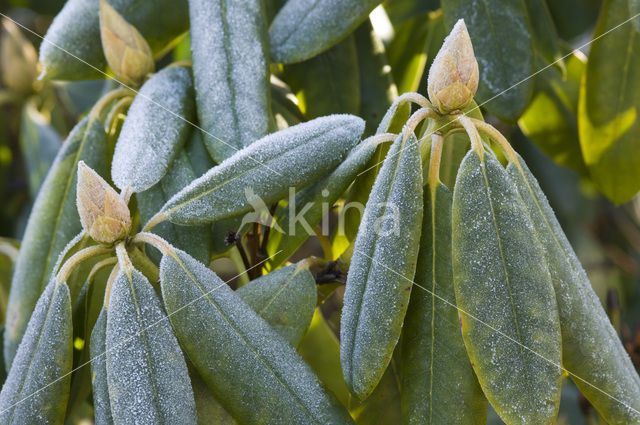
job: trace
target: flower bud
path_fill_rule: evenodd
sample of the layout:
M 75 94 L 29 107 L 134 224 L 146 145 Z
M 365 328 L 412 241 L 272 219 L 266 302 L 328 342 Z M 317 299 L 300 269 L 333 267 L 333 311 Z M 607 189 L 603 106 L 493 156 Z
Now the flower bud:
M 81 160 L 78 164 L 77 197 L 77 207 L 83 229 L 96 241 L 107 244 L 111 244 L 126 237 L 130 230 L 131 226 L 130 212 L 126 203 L 106 181 Z
M 17 25 L 8 19 L 2 18 L 2 37 L 0 41 L 0 67 L 4 84 L 14 92 L 26 95 L 31 94 L 34 90 L 34 86 L 38 73 L 37 65 L 38 61 L 38 56 L 34 47 L 28 39 L 22 34 Z
M 155 66 L 151 50 L 148 44 L 135 27 L 130 24 L 111 6 L 104 0 L 100 0 L 100 27 L 103 50 L 109 66 L 117 79 L 128 86 L 139 87 L 145 76 L 154 71 Z
M 446 113 L 463 108 L 471 102 L 478 86 L 479 72 L 471 41 L 464 20 L 460 19 L 456 23 L 451 32 L 446 38 L 441 48 L 435 58 L 429 72 L 428 81 L 428 93 L 430 100 L 441 113 Z

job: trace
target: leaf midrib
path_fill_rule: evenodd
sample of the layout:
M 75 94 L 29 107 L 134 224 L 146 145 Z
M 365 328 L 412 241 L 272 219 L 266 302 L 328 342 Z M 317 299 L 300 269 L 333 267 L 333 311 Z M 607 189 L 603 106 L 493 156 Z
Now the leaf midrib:
M 513 298 L 510 279 L 505 259 L 496 216 L 488 180 L 485 163 L 481 158 L 481 168 L 487 196 L 491 212 L 493 225 L 496 235 L 499 254 L 505 275 L 505 279 L 509 297 L 510 304 L 516 327 L 516 334 L 518 342 L 518 346 L 520 355 L 520 359 L 523 365 L 526 365 L 523 350 L 524 345 L 522 339 L 518 317 Z M 531 392 L 531 380 L 526 378 L 527 385 Z M 528 368 L 525 366 L 524 371 L 528 378 L 529 372 Z
M 256 358 L 267 368 L 280 384 L 284 388 L 291 394 L 301 408 L 307 413 L 310 418 L 313 418 L 316 423 L 321 424 L 315 417 L 315 416 L 298 396 L 298 394 L 289 387 L 271 367 L 259 354 L 239 330 L 226 316 L 214 300 L 210 296 L 211 291 L 207 291 L 201 286 L 199 281 L 189 270 L 178 255 L 172 256 L 171 257 L 181 268 L 202 294 L 217 311 L 229 327 L 237 334 L 240 339 L 253 353 Z

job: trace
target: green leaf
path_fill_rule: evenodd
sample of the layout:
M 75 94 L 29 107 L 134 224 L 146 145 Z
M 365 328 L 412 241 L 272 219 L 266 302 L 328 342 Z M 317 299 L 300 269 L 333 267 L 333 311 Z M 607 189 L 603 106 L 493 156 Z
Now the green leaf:
M 145 83 L 131 105 L 121 131 L 114 152 L 111 172 L 115 185 L 123 191 L 129 185 L 134 192 L 145 191 L 160 181 L 169 168 L 174 158 L 191 135 L 191 123 L 195 115 L 194 95 L 190 73 L 186 68 L 175 66 L 166 68 L 156 74 Z
M 559 34 L 565 40 L 571 41 L 586 33 L 591 34 L 603 2 L 602 0 L 565 0 L 561 1 L 546 1 L 548 7 Z
M 399 350 L 397 348 L 386 370 L 379 383 L 368 398 L 362 402 L 352 400 L 350 410 L 354 416 L 357 425 L 369 425 L 398 424 L 402 423 L 401 406 L 400 393 L 401 395 L 401 385 L 399 373 L 398 354 Z
M 194 129 L 191 134 L 191 136 L 185 145 L 185 151 L 187 154 L 193 170 L 193 171 L 198 178 L 215 165 L 207 152 L 204 144 L 202 135 L 200 130 Z
M 395 29 L 395 35 L 388 47 L 388 55 L 394 79 L 398 87 L 398 93 L 413 92 L 418 90 L 426 65 L 430 46 L 434 39 L 441 40 L 445 37 L 442 15 L 441 11 L 433 13 L 423 13 L 414 17 Z
M 500 163 L 486 151 L 482 160 L 475 151 L 470 151 L 461 164 L 454 190 L 452 216 L 452 258 L 456 299 L 460 311 L 463 336 L 468 354 L 485 395 L 502 419 L 509 423 L 552 424 L 555 420 L 560 402 L 561 368 L 561 346 L 560 327 L 553 287 L 542 249 L 533 230 L 533 226 L 513 184 Z
M 271 272 L 252 281 L 238 289 L 237 293 L 244 302 L 250 307 L 293 347 L 297 347 L 310 324 L 316 306 L 317 294 L 315 280 L 309 270 L 302 265 L 293 264 Z
M 316 1 L 302 0 L 288 0 L 275 17 L 269 30 L 271 59 L 275 62 L 289 64 L 306 60 L 330 48 L 345 38 L 360 24 L 367 19 L 370 12 L 379 4 L 381 0 L 320 0 Z
M 523 2 L 507 0 L 448 0 L 443 2 L 442 6 L 446 27 L 450 29 L 459 18 L 464 19 L 473 43 L 474 50 L 479 66 L 480 77 L 476 100 L 490 112 L 502 119 L 516 122 L 528 104 L 532 93 L 532 80 L 528 79 L 533 72 L 533 53 L 528 32 L 527 13 Z
M 119 272 L 111 288 L 108 305 L 105 342 L 106 346 L 106 370 L 110 402 L 114 423 L 134 423 L 143 417 L 148 423 L 167 424 L 197 424 L 194 398 L 184 357 L 158 298 L 148 280 L 138 270 L 134 270 L 130 277 L 122 271 Z
M 578 122 L 577 118 L 578 100 L 581 81 L 586 67 L 585 58 L 580 54 L 573 54 L 566 60 L 566 78 L 562 77 L 556 69 L 550 68 L 538 75 L 535 82 L 537 89 L 532 101 L 518 122 L 522 132 L 556 162 L 562 165 L 576 169 L 584 174 L 586 169 L 582 156 L 578 134 Z
M 9 368 L 26 327 L 28 319 L 41 293 L 44 289 L 59 255 L 70 240 L 82 230 L 76 207 L 76 173 L 77 163 L 81 160 L 102 175 L 106 174 L 106 139 L 102 123 L 85 118 L 76 125 L 65 141 L 47 175 L 36 200 L 27 224 L 20 251 L 15 267 L 9 300 L 4 338 L 4 352 L 5 364 Z
M 376 178 L 381 168 L 385 157 L 391 145 L 386 143 L 377 147 L 373 155 L 360 174 L 358 174 L 349 192 L 345 201 L 345 205 L 364 206 L 366 203 Z M 400 104 L 397 97 L 383 117 L 378 126 L 375 134 L 390 133 L 398 133 L 402 131 L 403 126 L 410 116 L 411 104 Z M 355 207 L 343 210 L 344 218 L 344 236 L 337 232 L 336 236 L 345 237 L 349 241 L 354 241 L 361 221 L 362 210 Z
M 193 389 L 198 417 L 198 425 L 209 425 L 213 424 L 220 425 L 237 425 L 237 423 L 218 401 L 213 394 L 207 385 L 197 372 L 196 370 L 190 367 L 190 378 Z
M 183 348 L 215 395 L 228 412 L 241 423 L 311 423 L 336 424 L 351 423 L 349 415 L 328 392 L 294 349 L 232 291 L 216 274 L 180 250 L 170 255 L 164 255 L 160 265 L 161 285 L 164 302 L 174 328 Z M 202 323 L 209 324 L 203 328 Z
M 297 100 L 285 83 L 278 80 L 272 76 L 271 93 L 272 93 L 271 102 L 271 106 L 274 119 L 277 130 L 282 130 L 302 122 L 304 118 L 299 108 Z
M 624 25 L 608 33 L 606 37 L 600 37 L 606 32 L 629 18 L 629 9 L 625 0 L 612 0 L 606 2 L 594 34 L 594 41 L 591 45 L 585 78 L 581 89 L 578 113 L 579 134 L 583 157 L 593 180 L 602 192 L 617 205 L 630 200 L 640 189 L 640 157 L 637 153 L 640 148 L 640 123 L 637 109 L 640 102 L 640 33 L 635 31 L 633 25 Z
M 271 134 L 239 152 L 227 161 L 213 168 L 170 199 L 161 210 L 161 214 L 174 223 L 181 224 L 200 224 L 219 220 L 252 211 L 252 206 L 247 197 L 251 192 L 260 197 L 267 206 L 284 197 L 292 186 L 298 190 L 325 175 L 327 171 L 336 167 L 359 140 L 364 128 L 364 122 L 355 116 L 345 115 L 337 115 L 317 119 Z
M 106 309 L 102 309 L 94 326 L 91 335 L 90 345 L 91 365 L 91 378 L 93 391 L 92 395 L 94 411 L 94 419 L 96 425 L 113 425 L 113 420 L 110 404 L 106 362 L 106 339 L 107 317 Z
M 166 202 L 170 198 L 196 178 L 186 153 L 181 151 L 170 166 L 166 175 L 157 184 L 145 191 L 136 195 L 141 222 L 147 222 Z M 210 226 L 203 225 L 199 226 L 182 226 L 168 222 L 162 222 L 151 231 L 160 236 L 175 246 L 186 251 L 199 261 L 208 264 L 211 253 L 211 235 Z M 159 261 L 160 257 L 153 252 L 150 257 Z
M 346 382 L 353 393 L 362 399 L 370 394 L 378 383 L 388 365 L 399 337 L 409 298 L 417 257 L 423 208 L 422 195 L 422 165 L 417 140 L 413 134 L 405 139 L 401 133 L 390 149 L 369 196 L 355 244 L 347 281 L 341 321 L 341 362 Z
M 424 195 L 425 208 L 422 226 L 422 232 L 415 279 L 416 285 L 412 291 L 402 333 L 401 366 L 403 419 L 405 424 L 433 424 L 447 422 L 459 424 L 486 424 L 487 412 L 487 402 L 473 372 L 462 338 L 458 313 L 456 306 L 451 258 L 451 212 L 452 194 L 442 183 L 435 187 L 425 186 Z
M 69 392 L 72 363 L 72 327 L 71 304 L 68 287 L 65 282 L 58 284 L 53 278 L 40 298 L 30 319 L 22 343 L 19 348 L 9 374 L 0 394 L 0 421 L 5 424 L 21 424 L 30 425 L 36 423 L 63 424 Z
M 380 121 L 398 93 L 392 77 L 390 68 L 385 51 L 385 47 L 373 29 L 370 20 L 366 20 L 354 33 L 356 45 L 358 62 L 360 91 L 360 111 L 359 115 L 365 119 L 366 123 L 365 135 L 369 135 L 375 132 Z
M 90 280 L 87 276 L 82 287 L 73 304 L 72 312 L 74 349 L 73 360 L 73 372 L 71 376 L 71 386 L 69 400 L 67 408 L 67 416 L 78 411 L 91 392 L 92 388 L 91 367 L 85 367 L 87 362 L 92 361 L 91 350 L 91 337 L 94 326 L 103 307 L 105 289 L 111 267 L 104 267 L 92 275 Z M 89 260 L 82 263 L 81 267 L 87 266 L 92 270 L 96 261 Z M 73 300 L 73 291 L 70 292 Z M 100 353 L 104 353 L 104 347 Z M 105 360 L 103 355 L 101 360 Z
M 40 48 L 40 59 L 44 68 L 44 76 L 49 79 L 74 80 L 100 78 L 105 76 L 97 70 L 105 71 L 106 63 L 101 44 L 99 17 L 99 0 L 69 0 L 55 18 L 48 30 Z M 153 51 L 159 53 L 173 40 L 188 29 L 189 25 L 187 0 L 160 0 L 156 1 L 138 0 L 110 0 L 109 4 L 113 7 L 144 36 Z
M 365 166 L 376 150 L 377 146 L 372 139 L 367 139 L 352 150 L 340 165 L 328 175 L 312 185 L 291 196 L 287 208 L 279 208 L 275 213 L 274 218 L 279 226 L 271 229 L 267 246 L 267 252 L 271 257 L 268 263 L 271 267 L 276 267 L 290 257 L 309 237 L 314 235 L 314 230 L 331 208 L 345 192 L 356 176 Z M 329 230 L 325 224 L 323 230 L 326 234 Z
M 459 133 L 455 133 L 445 137 L 440 165 L 440 179 L 445 186 L 451 190 L 453 189 L 460 164 L 469 149 L 470 143 L 468 136 L 465 134 Z
M 326 386 L 339 400 L 343 406 L 348 406 L 351 396 L 347 387 L 344 381 L 340 364 L 339 351 L 339 343 L 336 337 L 326 322 L 320 310 L 316 309 L 307 333 L 304 336 L 298 348 L 299 353 L 320 379 Z
M 20 139 L 20 147 L 25 163 L 28 175 L 29 186 L 31 197 L 35 198 L 41 185 L 46 177 L 48 171 L 51 166 L 62 143 L 60 137 L 53 127 L 49 123 L 47 118 L 38 111 L 33 102 L 27 102 L 24 107 L 21 116 Z
M 515 184 L 531 218 L 538 239 L 542 245 L 554 285 L 562 332 L 563 364 L 582 393 L 608 422 L 614 424 L 628 424 L 640 422 L 640 379 L 627 353 L 592 287 L 588 277 L 574 252 L 536 179 L 531 173 L 522 158 L 518 157 L 519 164 L 509 163 L 507 172 Z
M 198 116 L 201 126 L 209 134 L 204 134 L 205 144 L 211 156 L 217 163 L 268 134 L 271 121 L 269 75 L 268 68 L 266 14 L 262 0 L 249 0 L 240 2 L 220 0 L 189 0 L 191 21 L 191 44 Z
M 298 99 L 301 110 L 307 119 L 338 113 L 358 114 L 360 107 L 360 78 L 355 40 L 353 36 L 349 36 L 328 50 L 306 61 L 291 65 L 285 66 L 283 78 L 287 82 Z
M 546 0 L 529 0 L 524 2 L 527 9 L 528 18 L 534 51 L 538 52 L 545 60 L 549 64 L 556 62 L 557 67 L 564 72 L 564 64 L 562 60 L 563 55 L 562 51 L 561 42 L 548 8 Z
M 383 2 L 384 8 L 388 15 L 390 21 L 394 27 L 397 27 L 412 19 L 417 15 L 419 15 L 434 11 L 440 8 L 440 0 L 386 0 Z

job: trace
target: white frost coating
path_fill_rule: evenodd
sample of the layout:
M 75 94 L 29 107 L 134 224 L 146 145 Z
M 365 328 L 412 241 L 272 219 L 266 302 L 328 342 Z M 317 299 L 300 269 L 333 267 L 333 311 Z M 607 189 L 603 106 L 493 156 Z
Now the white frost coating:
M 479 382 L 485 395 L 505 422 L 515 424 L 552 423 L 556 416 L 560 402 L 561 370 L 561 342 L 560 327 L 553 287 L 542 249 L 535 235 L 535 229 L 502 165 L 493 157 L 485 154 L 483 162 L 474 151 L 470 151 L 462 161 L 455 184 L 452 213 L 452 260 L 457 307 L 470 315 L 461 314 L 464 341 Z
M 163 69 L 145 83 L 133 102 L 125 120 L 115 149 L 112 165 L 112 178 L 117 187 L 123 190 L 129 184 L 135 193 L 143 191 L 154 185 L 163 177 L 176 154 L 190 136 L 191 127 L 186 121 L 193 121 L 194 110 L 193 89 L 190 73 L 186 68 L 177 66 Z
M 270 92 L 267 53 L 263 41 L 267 38 L 266 19 L 262 0 L 231 1 L 227 0 L 190 0 L 191 32 L 191 44 L 199 121 L 203 129 L 212 135 L 204 134 L 205 143 L 210 154 L 216 162 L 221 162 L 239 150 L 266 135 L 269 131 L 270 115 Z
M 263 138 L 235 154 L 194 181 L 170 199 L 162 209 L 172 222 L 180 224 L 199 224 L 218 220 L 251 211 L 251 206 L 244 195 L 245 189 L 250 188 L 268 204 L 277 201 L 287 195 L 290 187 L 300 189 L 325 175 L 327 171 L 336 167 L 359 140 L 365 125 L 363 119 L 350 115 L 333 115 L 316 119 L 272 134 Z
M 107 313 L 106 346 L 106 359 L 107 375 L 112 413 L 115 424 L 196 424 L 195 402 L 184 357 L 157 296 L 147 279 L 135 269 L 131 280 L 121 271 L 113 282 Z
M 508 164 L 507 172 L 515 184 L 535 226 L 537 235 L 545 252 L 555 290 L 561 323 L 563 350 L 563 365 L 568 371 L 589 382 L 571 376 L 581 391 L 598 409 L 610 423 L 640 423 L 640 380 L 629 357 L 591 285 L 587 275 L 574 252 L 544 194 L 523 160 L 518 156 L 523 172 L 514 164 Z M 602 406 L 607 406 L 605 413 Z
M 154 214 L 158 212 L 170 197 L 174 195 L 197 177 L 185 152 L 183 149 L 176 157 L 169 168 L 166 175 L 156 184 L 143 192 L 137 194 L 137 202 L 142 224 L 146 223 Z M 199 261 L 206 263 L 210 255 L 211 232 L 207 226 L 180 226 L 166 221 L 153 228 L 152 232 L 160 236 L 176 247 L 186 251 Z M 159 253 L 154 250 L 149 253 L 152 259 L 160 261 Z M 206 151 L 201 153 L 207 155 Z
M 301 61 L 312 57 L 336 44 L 367 18 L 370 12 L 379 4 L 381 0 L 288 0 L 280 10 L 274 19 L 269 30 L 271 56 L 274 61 L 287 64 Z
M 163 298 L 173 326 L 183 348 L 222 405 L 241 423 L 308 424 L 348 424 L 353 423 L 348 413 L 325 388 L 297 352 L 260 317 L 212 271 L 181 251 L 177 251 L 177 260 L 165 254 L 160 265 L 160 276 Z
M 292 265 L 278 269 L 258 278 L 239 288 L 236 292 L 244 301 L 293 347 L 297 347 L 311 322 L 317 302 L 317 291 L 315 281 L 308 269 L 297 269 L 296 263 Z
M 65 411 L 69 392 L 70 374 L 54 384 L 48 385 L 72 371 L 72 343 L 71 304 L 68 286 L 64 282 L 56 286 L 54 279 L 47 286 L 39 300 L 32 315 L 8 376 L 0 394 L 0 411 L 4 411 L 0 416 L 0 423 L 5 423 L 30 425 L 37 423 L 48 423 L 61 422 Z M 32 396 L 36 391 L 43 390 Z
M 106 63 L 101 44 L 99 20 L 99 0 L 68 0 L 50 26 L 40 47 L 40 60 L 43 64 L 45 78 L 67 80 L 79 80 L 106 76 L 97 71 L 105 69 Z M 108 0 L 109 4 L 122 14 L 126 20 L 140 31 L 154 52 L 161 50 L 171 41 L 188 29 L 187 0 L 156 0 L 152 1 L 136 0 Z
M 334 205 L 344 193 L 373 155 L 378 145 L 371 142 L 371 137 L 362 142 L 351 151 L 344 160 L 331 174 L 296 193 L 295 203 L 289 204 L 287 208 L 277 209 L 275 219 L 285 233 L 280 233 L 273 227 L 268 241 L 267 250 L 268 254 L 273 255 L 269 262 L 274 266 L 279 265 L 298 249 L 308 237 L 308 231 L 305 227 L 307 223 L 311 229 L 319 224 L 325 213 L 324 205 Z M 294 224 L 290 222 L 290 217 L 296 217 L 309 203 L 311 207 L 303 214 L 305 221 L 296 221 L 293 231 L 289 228 Z
M 423 207 L 422 192 L 422 169 L 417 140 L 413 134 L 404 143 L 400 134 L 389 151 L 372 189 L 357 235 L 347 281 L 341 323 L 341 344 L 340 357 L 345 380 L 353 392 L 362 397 L 372 391 L 386 369 L 398 339 L 408 303 L 419 243 Z

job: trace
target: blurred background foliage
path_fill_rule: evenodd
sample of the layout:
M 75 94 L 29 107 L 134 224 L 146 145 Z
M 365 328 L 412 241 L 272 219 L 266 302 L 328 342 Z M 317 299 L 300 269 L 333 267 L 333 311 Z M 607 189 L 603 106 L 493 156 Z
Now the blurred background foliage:
M 367 119 L 367 132 L 372 133 L 389 104 L 397 94 L 414 90 L 425 95 L 427 71 L 445 36 L 458 18 L 465 18 L 480 65 L 481 82 L 476 99 L 486 119 L 506 135 L 536 174 L 637 368 L 640 364 L 640 196 L 640 127 L 636 110 L 640 105 L 640 17 L 617 27 L 640 11 L 636 0 L 483 0 L 385 0 L 355 32 L 324 53 L 293 66 L 272 65 L 273 112 L 279 127 L 330 113 L 354 113 Z M 105 80 L 66 82 L 38 81 L 37 52 L 41 39 L 64 0 L 0 0 L 0 12 L 12 19 L 2 18 L 0 41 L 0 206 L 0 320 L 4 319 L 12 265 L 30 207 L 48 169 L 69 130 L 111 84 Z M 322 305 L 326 322 L 317 317 L 299 350 L 312 366 L 319 369 L 338 349 L 331 331 L 336 332 L 340 289 Z M 393 364 L 369 402 L 355 408 L 360 424 L 394 423 L 394 412 L 398 402 Z M 582 424 L 604 423 L 572 385 L 565 387 L 559 423 Z M 171 61 L 190 59 L 188 32 L 159 60 L 158 69 Z M 455 170 L 462 155 L 445 151 L 446 170 Z M 266 0 L 271 18 L 285 0 Z M 320 249 L 313 242 L 301 248 L 307 251 Z M 333 392 L 344 395 L 339 378 Z M 445 182 L 451 184 L 455 173 L 451 172 Z M 501 423 L 494 414 L 489 423 Z M 11 19 L 30 29 L 19 28 Z M 334 248 L 343 243 L 336 238 Z

